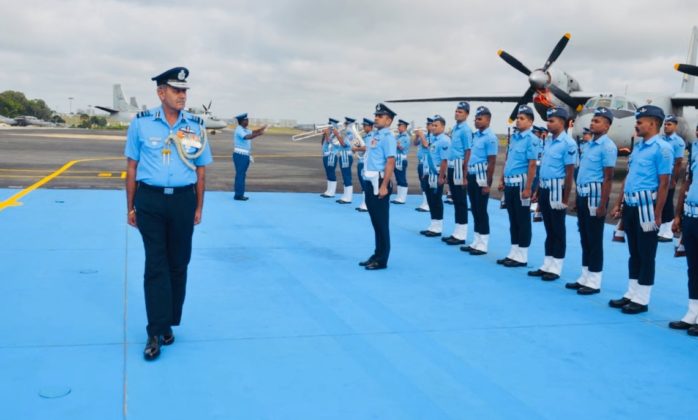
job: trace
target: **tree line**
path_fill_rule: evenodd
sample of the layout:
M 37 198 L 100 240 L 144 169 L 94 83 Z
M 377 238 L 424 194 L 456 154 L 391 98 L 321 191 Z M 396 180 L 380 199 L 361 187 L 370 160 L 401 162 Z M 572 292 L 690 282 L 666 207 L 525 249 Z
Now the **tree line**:
M 0 114 L 10 118 L 21 116 L 33 116 L 43 120 L 50 120 L 54 113 L 47 105 L 43 99 L 28 99 L 23 92 L 8 90 L 0 93 Z

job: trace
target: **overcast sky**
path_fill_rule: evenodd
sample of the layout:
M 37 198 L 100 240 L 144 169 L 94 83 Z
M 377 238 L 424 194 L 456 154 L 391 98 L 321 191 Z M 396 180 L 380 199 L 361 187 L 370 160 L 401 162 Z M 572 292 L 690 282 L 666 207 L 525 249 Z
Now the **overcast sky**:
M 0 0 L 0 90 L 20 90 L 32 98 L 42 98 L 59 113 L 68 111 L 68 97 L 74 97 L 72 109 L 112 104 L 112 84 L 121 82 L 126 97 L 136 96 L 140 104 L 158 105 L 151 77 L 172 66 L 186 66 L 191 70 L 189 105 L 199 106 L 213 99 L 213 113 L 226 118 L 245 111 L 253 117 L 288 118 L 307 123 L 325 121 L 328 116 L 370 116 L 376 103 L 385 99 L 496 93 L 523 93 L 528 86 L 526 78 L 495 55 L 501 47 L 532 69 L 540 67 L 564 32 L 572 33 L 571 41 L 554 67 L 571 73 L 587 91 L 601 92 L 678 91 L 681 77 L 671 66 L 686 59 L 691 28 L 698 23 L 694 0 L 634 1 L 591 1 L 429 0 L 274 1 L 254 0 L 209 0 L 202 2 L 175 0 L 60 0 Z M 440 112 L 451 118 L 454 104 L 395 105 L 394 110 L 404 119 L 423 121 L 425 116 Z M 492 105 L 496 120 L 504 122 L 513 105 Z

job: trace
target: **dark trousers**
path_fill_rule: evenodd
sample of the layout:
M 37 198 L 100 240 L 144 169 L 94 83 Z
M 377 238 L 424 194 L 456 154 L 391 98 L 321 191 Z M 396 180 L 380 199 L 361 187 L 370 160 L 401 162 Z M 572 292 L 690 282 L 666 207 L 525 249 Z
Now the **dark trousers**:
M 359 159 L 357 165 L 357 177 L 361 186 L 362 190 L 364 181 L 362 173 L 363 172 L 364 164 L 362 159 Z
M 512 245 L 517 245 L 523 248 L 527 248 L 530 246 L 532 233 L 531 228 L 530 206 L 523 206 L 520 197 L 520 190 L 519 186 L 506 186 L 504 191 L 505 195 L 506 207 L 509 218 L 510 228 L 510 240 Z
M 234 193 L 235 197 L 240 197 L 244 196 L 245 191 L 245 187 L 246 173 L 249 167 L 250 161 L 250 156 L 237 153 L 233 153 L 233 161 L 235 168 L 235 174 Z
M 674 198 L 675 189 L 669 189 L 667 195 L 666 201 L 662 211 L 662 218 L 660 222 L 665 223 L 673 221 L 675 214 L 673 198 Z
M 428 175 L 423 181 L 426 185 L 425 193 L 426 195 L 430 213 L 432 220 L 443 220 L 444 204 L 442 199 L 443 191 L 443 185 L 439 185 L 436 189 L 431 188 L 428 183 Z
M 581 243 L 582 253 L 582 266 L 587 267 L 589 271 L 595 273 L 603 271 L 603 234 L 605 223 L 605 218 L 590 214 L 588 206 L 588 198 L 578 196 L 576 200 L 577 212 L 577 219 Z
M 685 248 L 688 267 L 688 283 L 689 299 L 698 299 L 698 218 L 692 218 L 684 216 L 682 223 L 682 242 Z
M 196 194 L 193 186 L 175 194 L 168 195 L 139 186 L 136 192 L 135 199 L 137 226 L 142 236 L 145 250 L 145 266 L 144 283 L 146 310 L 148 322 L 147 329 L 148 336 L 161 335 L 169 331 L 171 326 L 180 325 L 187 281 L 187 269 L 191 256 L 194 215 L 197 201 Z
M 323 166 L 325 170 L 327 180 L 333 182 L 337 181 L 336 174 L 336 158 L 332 165 L 328 165 L 328 158 L 327 156 L 323 156 Z
M 353 162 L 353 156 L 348 156 L 348 166 L 345 168 L 341 166 L 341 161 L 339 155 L 335 158 L 340 162 L 339 166 L 343 181 L 343 184 L 345 187 L 352 186 L 352 173 L 351 169 Z
M 366 180 L 363 185 L 366 197 L 366 204 L 375 235 L 375 247 L 373 255 L 373 260 L 382 265 L 387 265 L 388 258 L 390 253 L 389 213 L 389 201 L 392 190 L 391 186 L 388 187 L 388 195 L 382 198 L 374 194 L 373 184 Z M 379 179 L 379 187 L 382 183 L 384 179 Z
M 487 207 L 489 199 L 489 193 L 483 195 L 482 187 L 478 186 L 475 174 L 468 174 L 468 182 L 467 191 L 474 221 L 474 232 L 483 235 L 489 235 L 490 231 Z
M 448 168 L 447 174 L 449 189 L 453 201 L 455 216 L 455 224 L 468 224 L 468 206 L 466 189 L 462 184 L 456 185 L 454 181 L 454 168 Z
M 428 184 L 427 180 L 423 179 L 424 175 L 424 172 L 422 163 L 418 163 L 417 168 L 418 180 L 419 178 L 420 186 L 422 192 L 426 193 L 428 189 Z
M 405 158 L 405 160 L 403 160 L 403 166 L 402 170 L 398 170 L 397 166 L 394 172 L 396 180 L 397 185 L 401 187 L 408 187 L 407 178 L 407 174 L 408 162 Z
M 539 188 L 538 205 L 542 215 L 546 232 L 545 249 L 545 256 L 551 256 L 557 259 L 564 259 L 566 251 L 566 227 L 565 222 L 566 214 L 566 210 L 561 210 L 553 209 L 550 204 L 550 189 Z
M 640 285 L 650 286 L 654 284 L 655 270 L 655 261 L 658 242 L 657 231 L 644 232 L 641 228 L 638 207 L 634 207 L 626 205 L 623 209 L 622 219 L 626 235 L 630 255 L 628 261 L 629 279 L 637 279 Z

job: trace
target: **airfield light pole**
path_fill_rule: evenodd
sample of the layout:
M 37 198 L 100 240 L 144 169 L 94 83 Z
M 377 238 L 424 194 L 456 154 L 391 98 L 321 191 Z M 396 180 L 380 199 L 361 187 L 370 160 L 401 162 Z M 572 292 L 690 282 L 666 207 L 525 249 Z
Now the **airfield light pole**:
M 68 97 L 69 103 L 69 114 L 72 115 L 72 102 L 74 98 L 75 97 Z

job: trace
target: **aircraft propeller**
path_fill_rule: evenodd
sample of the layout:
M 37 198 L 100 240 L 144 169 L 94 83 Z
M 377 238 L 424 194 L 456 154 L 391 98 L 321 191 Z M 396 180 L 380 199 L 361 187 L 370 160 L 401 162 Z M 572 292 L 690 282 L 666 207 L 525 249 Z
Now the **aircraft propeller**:
M 674 67 L 676 70 L 685 74 L 694 76 L 698 76 L 698 66 L 694 65 L 684 64 L 676 64 Z
M 498 50 L 498 55 L 507 63 L 528 77 L 530 86 L 525 92 L 514 108 L 510 117 L 510 122 L 515 119 L 518 111 L 518 107 L 531 102 L 536 91 L 543 89 L 549 89 L 553 94 L 570 107 L 574 109 L 577 105 L 574 100 L 569 94 L 552 83 L 549 73 L 547 71 L 550 67 L 559 57 L 566 46 L 571 36 L 569 33 L 566 33 L 555 46 L 542 68 L 531 71 L 522 63 L 517 59 L 503 50 Z

